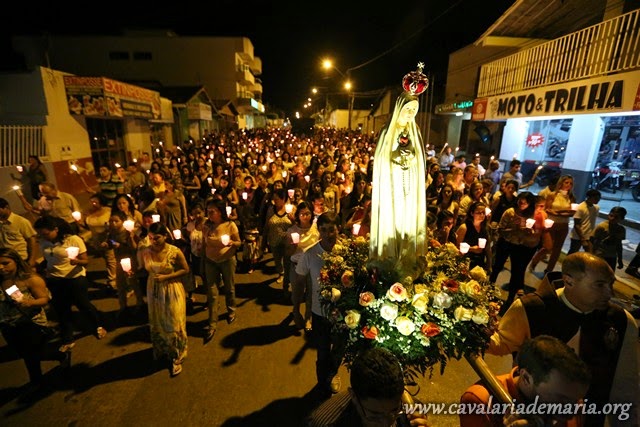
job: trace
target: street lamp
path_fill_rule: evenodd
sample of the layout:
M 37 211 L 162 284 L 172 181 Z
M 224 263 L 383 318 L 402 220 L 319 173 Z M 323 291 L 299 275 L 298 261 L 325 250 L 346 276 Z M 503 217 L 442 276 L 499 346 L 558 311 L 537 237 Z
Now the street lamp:
M 348 101 L 348 110 L 349 108 L 348 117 L 348 128 L 351 129 L 351 119 L 353 107 L 354 97 L 354 93 L 352 90 L 353 86 L 350 80 L 350 73 L 351 69 L 347 69 L 346 76 L 340 69 L 336 67 L 330 59 L 323 59 L 322 65 L 324 69 L 328 70 L 335 69 L 345 80 L 344 87 L 347 91 L 349 96 Z

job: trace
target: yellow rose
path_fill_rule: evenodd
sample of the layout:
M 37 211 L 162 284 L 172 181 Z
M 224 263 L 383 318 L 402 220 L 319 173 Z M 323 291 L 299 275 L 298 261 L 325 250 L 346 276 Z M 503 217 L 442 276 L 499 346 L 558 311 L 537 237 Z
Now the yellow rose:
M 487 280 L 487 276 L 486 272 L 482 267 L 478 266 L 475 267 L 469 271 L 469 276 L 473 279 L 477 281 L 481 281 L 482 282 Z
M 414 290 L 415 294 L 425 293 L 428 291 L 428 287 L 426 285 L 422 284 L 417 284 L 415 285 L 414 286 Z
M 335 302 L 339 300 L 341 296 L 341 292 L 340 290 L 335 288 L 331 288 L 331 302 Z
M 395 323 L 398 330 L 402 335 L 408 336 L 412 334 L 415 330 L 415 325 L 408 317 L 404 316 L 396 317 Z
M 472 296 L 480 295 L 482 292 L 482 288 L 480 284 L 476 281 L 474 280 L 469 280 L 471 281 L 461 283 L 460 286 L 460 290 L 467 295 Z
M 359 312 L 355 310 L 347 310 L 344 319 L 346 326 L 351 329 L 355 329 L 359 324 L 359 323 L 361 316 Z
M 489 315 L 487 311 L 483 309 L 476 309 L 473 313 L 472 317 L 472 321 L 477 324 L 482 325 L 484 325 L 488 323 L 489 319 Z
M 470 321 L 472 318 L 473 314 L 473 310 L 469 309 L 466 308 L 462 306 L 458 306 L 454 311 L 454 316 L 457 321 Z
M 428 301 L 428 299 L 426 295 L 422 293 L 414 295 L 412 302 L 412 304 L 414 308 L 418 313 L 423 314 L 427 311 Z

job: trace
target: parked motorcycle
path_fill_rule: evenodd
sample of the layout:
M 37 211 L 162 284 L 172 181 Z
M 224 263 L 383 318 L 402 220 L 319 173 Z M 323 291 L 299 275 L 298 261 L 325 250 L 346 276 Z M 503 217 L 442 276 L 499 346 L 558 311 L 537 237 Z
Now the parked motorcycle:
M 592 182 L 590 187 L 599 190 L 608 190 L 615 194 L 617 190 L 622 188 L 624 180 L 624 173 L 621 169 L 622 162 L 614 161 L 608 164 L 606 168 L 596 167 L 592 173 Z

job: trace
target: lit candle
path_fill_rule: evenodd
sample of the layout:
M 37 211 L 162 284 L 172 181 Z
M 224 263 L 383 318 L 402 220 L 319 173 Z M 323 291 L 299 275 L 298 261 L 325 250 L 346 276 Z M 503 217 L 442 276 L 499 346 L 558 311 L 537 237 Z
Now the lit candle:
M 129 258 L 124 258 L 119 261 L 124 272 L 129 272 L 131 269 L 132 268 L 131 263 L 131 259 Z
M 304 178 L 307 183 L 311 182 L 310 181 L 310 177 L 309 175 L 305 175 Z
M 212 195 L 215 194 L 216 190 L 216 188 L 211 188 L 211 193 Z
M 226 206 L 226 210 L 227 216 L 231 215 L 233 208 L 230 206 Z
M 526 219 L 526 228 L 527 228 L 531 229 L 534 225 L 535 223 L 535 219 L 531 218 L 527 218 L 529 219 Z
M 123 223 L 124 228 L 129 232 L 130 232 L 134 229 L 135 223 L 133 220 L 127 219 L 129 220 L 125 220 Z
M 78 247 L 70 246 L 65 249 L 69 258 L 72 259 L 76 259 L 79 253 L 79 249 Z
M 285 210 L 287 214 L 290 214 L 293 210 L 293 205 L 288 203 L 285 206 Z
M 282 171 L 282 177 L 285 178 L 287 177 L 287 171 Z
M 212 177 L 208 177 L 207 180 L 209 185 L 213 184 L 212 183 Z
M 181 231 L 180 229 L 176 229 L 172 231 L 173 235 L 176 240 L 180 240 L 182 237 Z
M 292 232 L 291 235 L 291 239 L 294 244 L 298 244 L 299 242 L 300 237 L 299 233 L 295 232 Z
M 154 214 L 153 213 L 152 218 L 153 223 L 161 222 L 160 221 L 160 215 L 158 214 Z
M 81 217 L 81 213 L 78 211 L 74 211 L 73 213 L 72 211 L 72 216 L 76 221 L 80 221 Z
M 295 193 L 294 189 L 288 189 L 287 193 L 288 193 L 289 198 L 293 199 Z
M 461 242 L 460 245 L 460 251 L 462 254 L 466 254 L 469 250 L 470 249 L 470 245 L 469 244 L 465 242 Z
M 545 228 L 551 228 L 553 226 L 554 222 L 554 220 L 550 219 L 546 219 L 545 218 L 544 223 Z
M 19 173 L 20 171 L 22 174 L 23 170 L 23 167 L 21 165 L 17 165 L 16 167 Z
M 488 207 L 486 207 L 485 210 L 485 215 L 487 216 L 491 214 L 491 209 Z
M 230 236 L 226 234 L 223 234 L 221 237 L 221 243 L 225 246 L 227 246 L 229 244 L 230 240 Z
M 478 238 L 478 244 L 479 248 L 484 248 L 486 247 L 487 239 L 483 238 Z
M 358 235 L 361 227 L 361 224 L 357 223 L 354 223 L 352 227 L 352 234 L 354 235 Z
M 74 164 L 73 163 L 70 167 L 71 170 L 77 173 L 78 171 L 78 169 L 76 165 Z
M 246 192 L 242 192 L 242 198 L 243 200 L 247 200 L 248 198 L 248 193 Z
M 15 185 L 11 188 L 19 195 L 17 196 L 22 196 L 23 194 L 19 185 Z

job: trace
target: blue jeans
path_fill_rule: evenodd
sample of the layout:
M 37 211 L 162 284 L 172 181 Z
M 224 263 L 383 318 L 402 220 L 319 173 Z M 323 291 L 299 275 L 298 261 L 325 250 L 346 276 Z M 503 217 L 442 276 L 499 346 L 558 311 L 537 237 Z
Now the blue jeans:
M 235 284 L 234 277 L 236 266 L 236 258 L 234 257 L 222 262 L 217 263 L 205 257 L 204 260 L 204 284 L 207 291 L 207 305 L 209 314 L 208 321 L 210 328 L 215 329 L 217 325 L 218 317 L 218 304 L 219 288 L 222 284 L 222 292 L 224 293 L 227 310 L 230 316 L 236 309 L 235 296 Z

